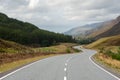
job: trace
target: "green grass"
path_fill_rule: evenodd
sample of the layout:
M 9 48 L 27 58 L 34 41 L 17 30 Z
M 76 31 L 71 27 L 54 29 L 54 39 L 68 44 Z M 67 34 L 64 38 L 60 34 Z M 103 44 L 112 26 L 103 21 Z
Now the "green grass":
M 68 43 L 62 43 L 59 45 L 47 47 L 38 48 L 34 48 L 32 49 L 36 52 L 47 53 L 65 53 L 76 52 L 77 51 L 78 53 L 78 50 L 76 50 L 70 47 L 77 45 L 76 44 Z

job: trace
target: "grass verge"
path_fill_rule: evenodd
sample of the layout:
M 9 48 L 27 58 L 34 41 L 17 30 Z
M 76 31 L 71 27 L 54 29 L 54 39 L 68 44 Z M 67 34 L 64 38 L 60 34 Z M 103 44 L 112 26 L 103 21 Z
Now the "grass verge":
M 115 71 L 120 73 L 120 59 L 119 48 L 114 46 L 115 47 L 109 47 L 100 49 L 99 52 L 99 54 L 98 52 L 95 56 L 94 54 L 94 59 L 100 63 L 106 66 L 107 67 L 111 68 L 111 69 L 115 70 Z
M 102 54 L 96 54 L 95 56 L 94 54 L 94 59 L 101 64 L 113 70 L 118 73 L 120 73 L 120 61 L 113 59 L 110 57 L 106 57 L 108 58 L 102 57 L 106 55 Z

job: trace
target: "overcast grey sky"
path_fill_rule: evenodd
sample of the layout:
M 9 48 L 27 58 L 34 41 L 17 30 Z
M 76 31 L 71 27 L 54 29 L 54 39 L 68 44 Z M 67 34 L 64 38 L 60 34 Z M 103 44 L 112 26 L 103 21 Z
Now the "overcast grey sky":
M 39 28 L 48 30 L 56 32 L 64 32 L 74 27 L 80 26 L 86 24 L 102 21 L 104 21 L 112 19 L 116 17 L 120 14 L 120 0 L 0 0 L 0 12 L 2 12 L 6 14 L 10 17 L 17 18 L 17 19 L 33 23 L 34 24 L 39 27 Z

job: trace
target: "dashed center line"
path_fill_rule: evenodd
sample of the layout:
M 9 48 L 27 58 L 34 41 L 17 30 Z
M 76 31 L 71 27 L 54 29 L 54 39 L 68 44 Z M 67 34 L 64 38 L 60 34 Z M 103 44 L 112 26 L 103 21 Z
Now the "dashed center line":
M 67 68 L 64 68 L 65 73 L 67 70 Z
M 67 78 L 68 77 L 64 76 L 64 80 L 67 80 Z
M 67 80 L 67 70 L 68 62 L 73 58 L 71 57 L 67 59 L 65 65 L 64 71 L 65 73 L 64 80 Z
M 67 63 L 65 63 L 65 66 L 67 66 Z

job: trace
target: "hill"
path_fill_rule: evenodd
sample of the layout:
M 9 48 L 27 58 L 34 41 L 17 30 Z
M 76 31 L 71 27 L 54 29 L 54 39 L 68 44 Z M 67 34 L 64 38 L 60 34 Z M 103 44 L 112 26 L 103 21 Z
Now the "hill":
M 102 38 L 86 46 L 88 48 L 97 48 L 103 47 L 107 46 L 105 47 L 112 46 L 120 46 L 120 35 L 118 35 L 116 36 L 109 37 L 103 38 Z
M 100 34 L 95 37 L 97 39 L 104 37 L 114 36 L 115 35 L 119 35 L 120 33 L 120 22 L 118 23 L 111 28 L 105 32 Z
M 30 23 L 21 21 L 16 19 L 10 18 L 6 15 L 2 13 L 0 13 L 0 38 L 3 39 L 17 42 L 18 43 L 26 45 L 32 45 L 43 46 L 47 46 L 61 42 L 72 42 L 74 41 L 71 36 L 65 36 L 67 35 L 52 32 L 40 29 L 36 26 Z
M 103 23 L 98 29 L 93 29 L 91 33 L 92 34 L 87 35 L 90 37 L 95 37 L 101 35 L 101 34 L 106 32 L 107 31 L 120 22 L 120 18 L 119 20 L 120 17 L 116 17 L 118 18 L 108 21 L 104 22 Z M 106 37 L 107 37 L 107 36 L 106 35 Z

